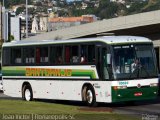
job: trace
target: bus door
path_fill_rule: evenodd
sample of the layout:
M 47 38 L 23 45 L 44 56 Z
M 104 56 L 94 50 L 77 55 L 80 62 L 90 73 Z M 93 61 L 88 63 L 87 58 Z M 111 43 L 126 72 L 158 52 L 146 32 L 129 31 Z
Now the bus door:
M 102 47 L 102 53 L 101 51 L 102 55 L 101 57 L 102 61 L 101 64 L 102 62 L 102 76 L 103 80 L 107 80 L 112 79 L 113 76 L 112 71 L 112 57 L 109 49 L 108 49 L 104 47 L 103 49 Z
M 96 46 L 96 66 L 98 74 L 100 80 L 103 80 L 102 75 L 102 71 L 103 73 L 102 69 L 102 65 L 101 62 L 102 64 L 102 60 L 101 57 L 102 56 L 101 52 L 102 54 L 101 50 L 102 52 L 101 46 Z

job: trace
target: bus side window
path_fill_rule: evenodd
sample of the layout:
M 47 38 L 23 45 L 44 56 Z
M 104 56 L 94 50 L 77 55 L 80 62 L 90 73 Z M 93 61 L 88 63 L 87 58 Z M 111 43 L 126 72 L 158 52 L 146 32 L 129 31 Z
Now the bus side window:
M 74 63 L 78 63 L 79 61 L 79 47 L 77 46 L 72 46 L 72 53 L 71 62 Z
M 2 60 L 2 64 L 3 66 L 8 65 L 9 65 L 11 61 L 10 62 L 11 57 L 10 59 L 11 54 L 10 56 L 11 51 L 10 53 L 10 48 L 3 48 L 3 53 Z
M 38 48 L 36 48 L 36 63 L 38 63 L 39 65 L 40 61 L 40 49 Z
M 71 55 L 71 48 L 68 46 L 66 46 L 65 49 L 65 63 L 70 63 Z
M 57 46 L 55 50 L 56 55 L 55 58 L 56 64 L 62 64 L 63 62 L 63 56 L 62 58 L 63 54 L 63 46 Z
M 23 51 L 24 61 L 26 64 L 35 63 L 34 52 L 35 54 L 34 50 L 35 52 L 34 48 L 24 48 Z
M 50 49 L 50 63 L 53 64 L 62 64 L 63 62 L 63 56 L 62 58 L 63 54 L 63 46 L 51 46 Z
M 81 48 L 80 55 L 81 59 L 80 57 L 80 63 L 85 64 L 83 63 L 87 63 L 87 51 L 88 53 L 87 45 L 82 45 Z
M 48 63 L 48 47 L 42 47 L 40 50 L 40 62 L 43 63 Z
M 21 52 L 21 48 L 12 48 L 12 63 L 14 64 L 18 64 L 22 63 L 22 57 Z
M 48 61 L 48 47 L 38 47 L 40 48 L 36 48 L 36 63 L 47 63 Z
M 65 61 L 68 65 L 68 63 L 73 63 L 74 64 L 79 63 L 79 46 L 78 45 L 74 46 L 70 45 L 71 46 L 65 46 Z
M 53 46 L 51 46 L 50 51 L 50 60 L 51 64 L 55 64 L 57 62 L 55 61 L 56 55 L 56 48 Z
M 83 45 L 82 44 L 80 53 L 81 55 L 80 54 L 81 58 L 80 63 L 95 63 L 96 59 L 95 61 L 95 45 Z
M 96 61 L 95 58 L 95 45 L 88 45 L 88 62 L 92 62 L 91 63 Z

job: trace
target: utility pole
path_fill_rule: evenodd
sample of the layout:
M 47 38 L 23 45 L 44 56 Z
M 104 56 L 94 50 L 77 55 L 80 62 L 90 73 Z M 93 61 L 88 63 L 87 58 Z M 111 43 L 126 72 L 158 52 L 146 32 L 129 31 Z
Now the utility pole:
M 5 5 L 4 4 L 4 0 L 3 1 L 3 8 Z
M 28 38 L 28 0 L 26 0 L 26 38 Z

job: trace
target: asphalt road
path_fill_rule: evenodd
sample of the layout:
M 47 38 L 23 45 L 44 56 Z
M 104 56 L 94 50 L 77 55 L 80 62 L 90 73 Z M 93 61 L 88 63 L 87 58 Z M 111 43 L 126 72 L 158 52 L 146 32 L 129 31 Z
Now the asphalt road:
M 160 97 L 159 97 L 155 100 L 151 100 L 135 102 L 131 104 L 122 103 L 108 104 L 104 103 L 100 103 L 98 107 L 89 107 L 85 106 L 82 102 L 64 101 L 45 100 L 40 100 L 40 101 L 52 103 L 65 104 L 73 105 L 76 106 L 80 106 L 81 111 L 82 110 L 95 111 L 99 112 L 102 111 L 106 111 L 114 113 L 123 114 L 128 114 L 137 115 L 141 117 L 147 117 L 151 119 L 143 119 L 146 120 L 152 120 L 152 117 L 155 120 L 160 120 Z M 13 98 L 5 95 L 2 93 L 0 93 L 0 99 L 16 99 L 18 98 Z
M 115 112 L 122 113 L 127 114 L 125 113 L 132 114 L 137 114 L 141 115 L 144 114 L 155 115 L 159 115 L 159 120 L 160 118 L 160 97 L 155 100 L 151 100 L 143 101 L 136 102 L 133 104 L 120 103 L 112 106 L 109 106 L 114 109 Z

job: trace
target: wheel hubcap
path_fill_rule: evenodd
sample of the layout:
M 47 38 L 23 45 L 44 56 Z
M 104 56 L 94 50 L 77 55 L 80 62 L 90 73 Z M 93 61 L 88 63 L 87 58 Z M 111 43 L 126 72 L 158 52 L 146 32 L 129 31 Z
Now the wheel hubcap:
M 91 90 L 88 90 L 87 93 L 87 99 L 88 103 L 92 103 L 93 99 L 93 95 Z
M 29 89 L 26 89 L 25 92 L 25 97 L 27 101 L 30 101 L 31 97 L 31 94 Z

